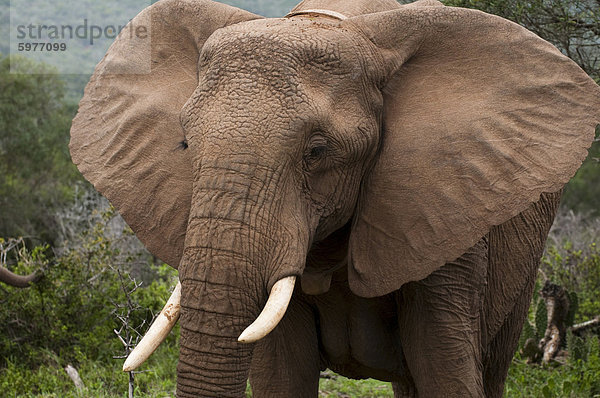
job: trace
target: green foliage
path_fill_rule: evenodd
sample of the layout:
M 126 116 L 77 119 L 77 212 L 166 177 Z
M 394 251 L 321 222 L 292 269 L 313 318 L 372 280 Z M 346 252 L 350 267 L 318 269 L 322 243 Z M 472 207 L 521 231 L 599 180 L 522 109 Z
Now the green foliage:
M 524 347 L 526 342 L 530 339 L 534 339 L 534 341 L 538 341 L 538 335 L 536 330 L 528 320 L 527 319 L 524 323 L 522 331 L 520 336 L 519 343 L 519 347 Z
M 541 266 L 548 278 L 554 283 L 561 285 L 570 292 L 576 292 L 575 298 L 578 312 L 573 315 L 574 322 L 582 322 L 592 318 L 600 313 L 600 250 L 596 243 L 591 243 L 583 252 L 583 248 L 574 248 L 572 242 L 565 242 L 562 248 L 555 246 L 547 247 L 547 253 L 542 262 Z
M 566 326 L 569 327 L 575 324 L 575 317 L 579 310 L 579 299 L 577 293 L 573 291 L 568 293 L 569 303 L 569 310 L 566 319 Z
M 51 74 L 51 70 L 41 64 L 33 63 L 20 56 L 0 58 L 0 236 L 21 236 L 36 237 L 43 242 L 52 242 L 56 225 L 52 213 L 72 198 L 74 182 L 82 180 L 72 163 L 67 148 L 70 124 L 75 108 L 66 106 L 63 102 L 63 84 L 57 75 Z M 20 73 L 10 73 L 10 63 Z
M 519 341 L 519 348 L 523 349 L 525 346 L 528 339 L 532 339 L 537 344 L 544 336 L 547 326 L 547 309 L 544 301 L 540 294 L 542 284 L 540 279 L 538 279 L 535 284 L 533 297 L 531 306 L 530 306 L 528 318 L 525 320 Z
M 394 397 L 393 391 L 390 383 L 383 382 L 371 379 L 359 380 L 353 380 L 338 375 L 328 370 L 325 375 L 328 377 L 320 379 L 319 388 L 319 397 Z
M 507 378 L 504 395 L 506 397 L 544 397 L 567 398 L 592 397 L 600 397 L 600 355 L 598 355 L 600 348 L 597 338 L 593 337 L 584 341 L 585 359 L 569 357 L 564 365 L 558 366 L 545 366 L 528 364 L 517 355 L 514 359 Z
M 53 382 L 60 384 L 62 379 L 55 377 L 54 369 L 62 375 L 62 368 L 68 364 L 85 367 L 92 363 L 115 367 L 122 366 L 122 360 L 114 361 L 113 356 L 123 354 L 123 347 L 113 331 L 121 326 L 116 316 L 122 309 L 121 305 L 128 301 L 124 292 L 132 282 L 121 278 L 138 258 L 130 254 L 123 256 L 114 241 L 106 237 L 105 229 L 113 214 L 109 212 L 103 216 L 103 221 L 84 233 L 79 246 L 74 247 L 50 259 L 48 246 L 39 246 L 30 251 L 24 247 L 19 251 L 16 272 L 27 273 L 40 268 L 45 270 L 43 279 L 31 288 L 19 289 L 4 286 L 0 312 L 0 391 L 15 391 L 16 395 L 27 393 L 43 393 L 42 385 L 47 385 L 47 392 L 56 392 Z M 141 308 L 131 312 L 128 322 L 134 328 L 143 324 L 147 326 L 162 308 L 176 279 L 176 272 L 166 265 L 158 266 L 146 264 L 155 269 L 154 281 L 134 291 L 129 298 Z M 172 362 L 160 366 L 160 373 L 174 374 L 175 368 Z M 114 375 L 95 381 L 105 387 L 114 379 Z M 6 382 L 20 372 L 26 377 L 18 382 Z M 118 387 L 124 391 L 127 386 L 127 378 L 123 376 Z M 142 383 L 152 375 L 138 375 L 137 380 Z M 170 336 L 167 346 L 175 344 L 176 336 Z M 10 384 L 12 390 L 2 389 L 1 383 Z
M 543 299 L 538 299 L 536 306 L 535 317 L 535 328 L 537 337 L 542 337 L 546 330 L 548 322 L 547 321 L 547 311 L 545 303 Z
M 569 348 L 569 354 L 572 360 L 587 360 L 588 348 L 586 342 L 586 340 L 580 337 L 576 336 L 569 330 L 566 337 L 567 341 L 567 345 Z
M 121 361 L 113 361 L 109 362 L 86 360 L 79 365 L 78 372 L 85 385 L 85 390 L 78 392 L 66 373 L 57 362 L 42 365 L 33 370 L 25 368 L 13 362 L 9 362 L 6 368 L 0 369 L 0 389 L 3 397 L 91 398 L 125 397 L 127 392 L 128 375 L 121 370 L 122 365 Z M 136 374 L 134 397 L 153 397 L 160 398 L 174 396 L 176 376 L 175 372 L 178 353 L 178 347 L 176 339 L 169 339 L 157 349 L 144 366 L 146 371 Z

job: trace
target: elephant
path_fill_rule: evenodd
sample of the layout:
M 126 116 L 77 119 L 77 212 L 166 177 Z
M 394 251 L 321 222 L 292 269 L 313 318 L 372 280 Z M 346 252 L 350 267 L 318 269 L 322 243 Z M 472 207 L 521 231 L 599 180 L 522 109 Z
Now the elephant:
M 12 272 L 8 269 L 4 267 L 0 267 L 0 282 L 2 282 L 13 287 L 24 288 L 31 286 L 31 284 L 37 282 L 41 278 L 41 274 L 37 272 L 34 272 L 28 275 L 19 275 Z
M 139 367 L 179 317 L 181 329 L 176 393 L 179 398 L 200 396 L 243 397 L 248 379 L 255 397 L 317 397 L 320 371 L 327 368 L 352 378 L 374 378 L 391 382 L 396 397 L 500 397 L 533 291 L 537 268 L 562 190 L 584 160 L 600 119 L 600 88 L 579 67 L 550 44 L 517 24 L 476 10 L 448 7 L 434 0 L 402 5 L 393 0 L 304 0 L 283 18 L 265 18 L 237 8 L 206 0 L 160 0 L 136 16 L 112 44 L 89 81 L 72 124 L 70 152 L 81 173 L 114 205 L 150 252 L 178 270 L 179 283 L 160 316 L 125 363 L 124 371 Z M 146 27 L 148 35 L 136 35 L 138 27 Z

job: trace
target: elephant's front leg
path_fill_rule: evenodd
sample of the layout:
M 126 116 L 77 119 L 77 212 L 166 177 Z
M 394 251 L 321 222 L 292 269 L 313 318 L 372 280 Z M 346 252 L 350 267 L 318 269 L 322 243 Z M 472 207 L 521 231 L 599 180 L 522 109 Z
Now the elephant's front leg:
M 488 247 L 487 238 L 484 238 L 460 258 L 444 266 L 423 280 L 404 285 L 397 296 L 399 312 L 399 322 L 402 344 L 408 366 L 413 377 L 419 397 L 484 397 L 481 352 L 481 321 L 480 316 L 487 271 Z
M 253 397 L 283 397 L 314 398 L 318 396 L 319 373 L 319 351 L 315 316 L 313 311 L 306 303 L 299 300 L 294 295 L 283 319 L 271 333 L 257 343 L 255 347 L 250 372 L 250 382 L 252 389 Z

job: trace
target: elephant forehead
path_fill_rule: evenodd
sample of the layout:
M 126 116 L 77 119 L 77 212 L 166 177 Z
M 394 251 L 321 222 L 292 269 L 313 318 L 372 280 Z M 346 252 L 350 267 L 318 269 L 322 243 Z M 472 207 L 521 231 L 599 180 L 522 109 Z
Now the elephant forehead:
M 341 29 L 329 24 L 283 19 L 267 19 L 238 24 L 216 31 L 206 43 L 200 56 L 200 64 L 216 65 L 221 73 L 238 73 L 245 71 L 262 74 L 267 73 L 271 75 L 275 72 L 297 72 L 306 66 L 337 74 L 348 73 L 355 68 L 355 57 Z

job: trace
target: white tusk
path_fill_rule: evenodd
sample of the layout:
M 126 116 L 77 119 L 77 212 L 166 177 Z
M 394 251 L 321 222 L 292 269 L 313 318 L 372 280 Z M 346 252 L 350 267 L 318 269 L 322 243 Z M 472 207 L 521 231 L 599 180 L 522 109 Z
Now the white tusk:
M 180 313 L 181 284 L 179 281 L 163 309 L 150 327 L 142 339 L 127 358 L 123 366 L 123 371 L 128 372 L 134 370 L 147 360 L 150 356 L 166 338 L 178 320 Z
M 263 310 L 254 322 L 244 330 L 238 338 L 238 341 L 244 343 L 253 343 L 263 338 L 275 328 L 285 314 L 287 308 L 294 290 L 296 276 L 290 276 L 279 280 L 273 285 L 267 302 Z

